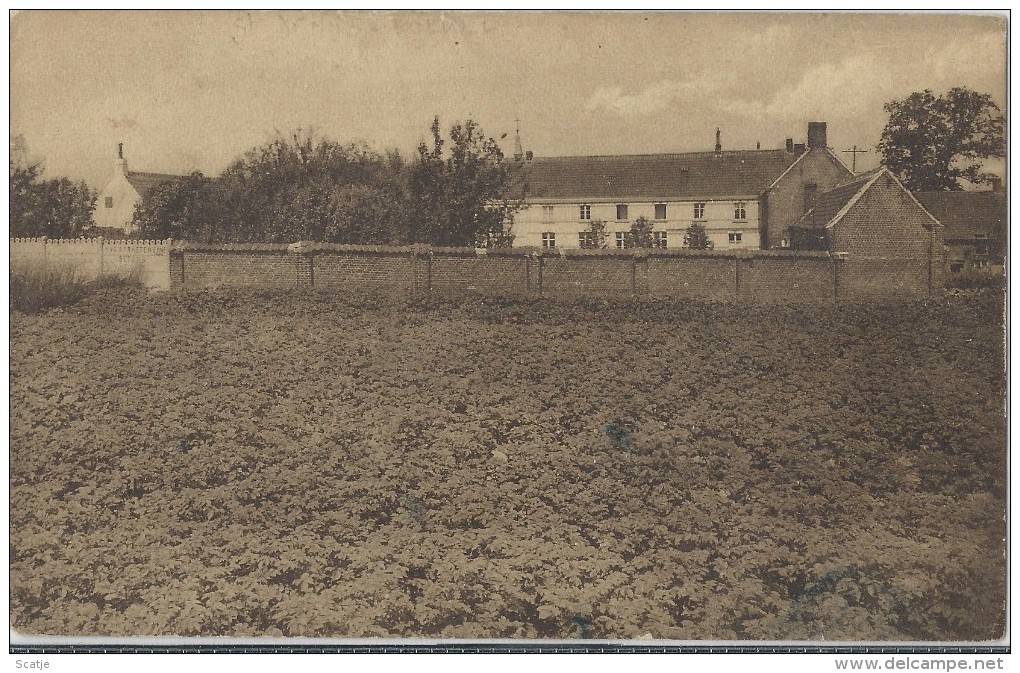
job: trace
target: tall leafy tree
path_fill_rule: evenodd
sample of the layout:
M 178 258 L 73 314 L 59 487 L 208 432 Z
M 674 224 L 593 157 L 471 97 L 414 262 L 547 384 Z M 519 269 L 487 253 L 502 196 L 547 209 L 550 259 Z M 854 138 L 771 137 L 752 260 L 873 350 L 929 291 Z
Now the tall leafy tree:
M 91 233 L 95 226 L 92 214 L 96 200 L 96 193 L 83 182 L 73 182 L 67 178 L 41 179 L 42 168 L 40 164 L 23 162 L 12 157 L 9 163 L 9 228 L 11 236 L 24 237 L 76 238 Z
M 184 178 L 164 183 L 150 190 L 135 207 L 134 220 L 142 237 L 148 239 L 183 239 L 206 242 L 217 240 L 219 220 L 216 206 L 217 200 L 212 192 L 212 181 L 200 172 L 194 172 Z
M 890 116 L 878 147 L 883 156 L 882 163 L 898 176 L 912 191 L 952 191 L 962 189 L 960 178 L 973 183 L 987 182 L 994 176 L 981 172 L 981 159 L 1005 157 L 1004 115 L 989 95 L 958 87 L 943 95 L 936 95 L 930 90 L 912 93 L 905 100 L 888 102 L 884 107 Z
M 477 123 L 470 119 L 463 123 L 456 123 L 450 128 L 448 149 L 441 132 L 440 120 L 436 117 L 431 126 L 432 143 L 419 143 L 417 160 L 411 169 L 410 190 L 414 216 L 411 235 L 414 241 L 452 246 L 502 247 L 512 244 L 513 214 L 523 206 L 523 161 L 506 160 L 496 140 L 486 136 Z
M 212 242 L 289 242 L 307 240 L 344 243 L 383 244 L 399 243 L 406 240 L 406 171 L 403 160 L 395 151 L 382 156 L 360 145 L 340 143 L 300 130 L 288 135 L 279 134 L 268 143 L 251 149 L 226 169 L 221 177 L 211 180 L 197 173 L 151 191 L 136 210 L 136 219 L 146 237 L 169 237 Z

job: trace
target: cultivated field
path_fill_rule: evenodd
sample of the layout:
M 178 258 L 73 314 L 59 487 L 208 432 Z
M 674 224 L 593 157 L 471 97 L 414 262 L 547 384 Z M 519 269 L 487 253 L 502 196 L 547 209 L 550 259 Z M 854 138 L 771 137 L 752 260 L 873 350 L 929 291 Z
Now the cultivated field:
M 999 638 L 1004 624 L 1005 451 L 1002 298 L 988 293 L 908 305 L 774 308 L 681 302 L 379 300 L 318 294 L 219 293 L 146 295 L 108 289 L 73 308 L 11 317 L 11 612 L 16 630 L 46 634 L 411 636 L 573 638 L 962 640 Z

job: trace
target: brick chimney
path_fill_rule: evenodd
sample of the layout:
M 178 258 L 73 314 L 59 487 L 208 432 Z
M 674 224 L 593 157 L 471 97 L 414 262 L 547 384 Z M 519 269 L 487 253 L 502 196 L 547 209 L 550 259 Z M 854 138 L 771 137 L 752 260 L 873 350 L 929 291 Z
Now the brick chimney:
M 721 130 L 717 127 L 716 131 L 715 154 L 721 154 L 722 149 L 721 142 Z
M 118 143 L 118 157 L 115 166 L 116 166 L 115 170 L 125 175 L 128 173 L 127 161 L 124 159 L 123 148 L 123 143 Z
M 810 149 L 823 149 L 827 147 L 827 141 L 826 122 L 809 122 L 808 127 L 807 144 Z
M 794 149 L 794 143 L 792 138 L 787 138 L 786 141 L 786 151 L 789 153 L 793 153 Z

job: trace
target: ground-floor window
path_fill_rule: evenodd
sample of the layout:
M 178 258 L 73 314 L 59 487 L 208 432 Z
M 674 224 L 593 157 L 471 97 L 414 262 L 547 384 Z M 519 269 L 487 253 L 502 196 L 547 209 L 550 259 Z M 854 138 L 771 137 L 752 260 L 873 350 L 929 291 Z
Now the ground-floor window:
M 556 248 L 555 233 L 551 232 L 542 232 L 542 248 Z
M 615 242 L 617 248 L 622 249 L 627 247 L 627 242 L 628 232 L 615 232 Z
M 654 247 L 664 249 L 668 247 L 668 232 L 664 231 L 654 231 Z
M 742 243 L 742 232 L 728 232 L 728 239 L 729 243 Z

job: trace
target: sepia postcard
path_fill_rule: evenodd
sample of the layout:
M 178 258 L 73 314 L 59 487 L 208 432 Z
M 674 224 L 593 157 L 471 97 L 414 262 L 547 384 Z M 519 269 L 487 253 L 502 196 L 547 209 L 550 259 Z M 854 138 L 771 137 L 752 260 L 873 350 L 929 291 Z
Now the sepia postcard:
M 308 11 L 63 11 L 14 11 L 10 20 L 10 500 L 10 619 L 12 651 L 38 646 L 257 646 L 533 648 L 595 651 L 688 648 L 926 647 L 975 654 L 1008 651 L 1006 357 L 1005 352 L 1007 13 Z

